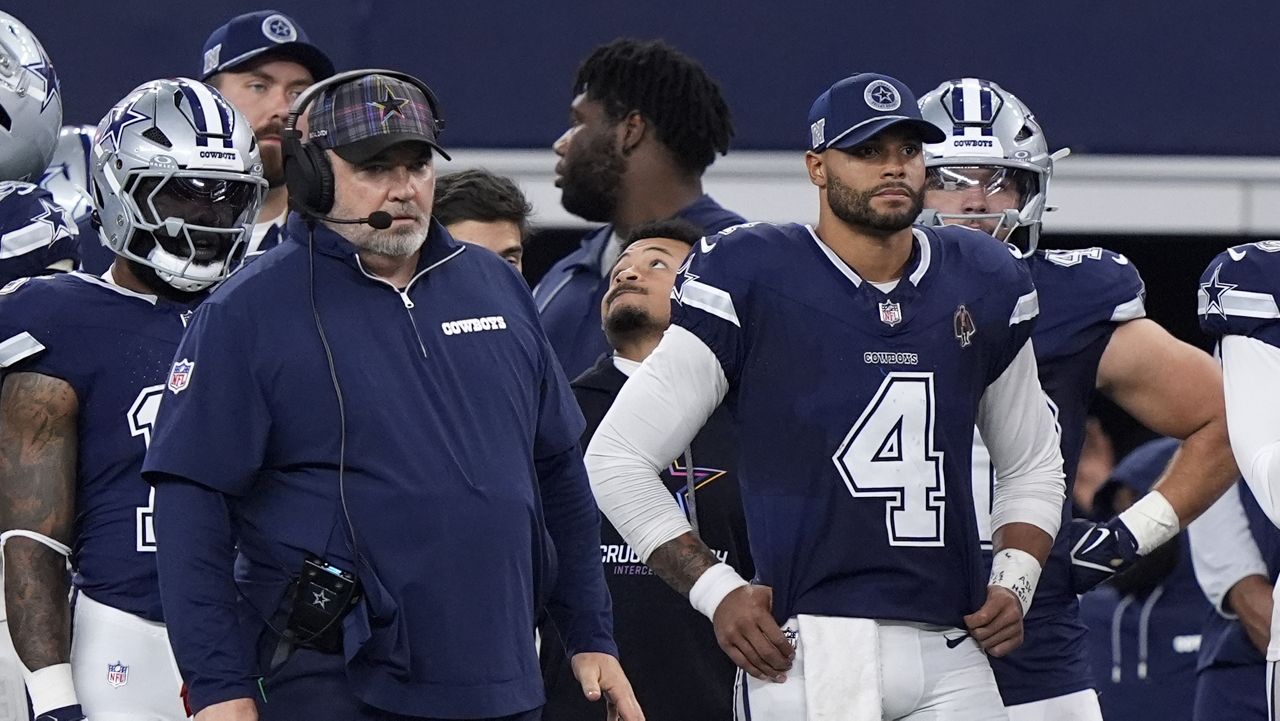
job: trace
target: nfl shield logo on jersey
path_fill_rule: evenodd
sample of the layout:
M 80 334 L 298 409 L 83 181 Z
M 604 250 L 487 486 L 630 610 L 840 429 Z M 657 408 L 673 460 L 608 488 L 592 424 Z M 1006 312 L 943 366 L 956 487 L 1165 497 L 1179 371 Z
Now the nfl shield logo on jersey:
M 107 680 L 109 685 L 113 688 L 118 688 L 126 684 L 128 680 L 129 666 L 123 665 L 119 660 L 114 664 L 108 664 Z
M 183 359 L 174 363 L 168 385 L 169 390 L 176 394 L 184 390 L 188 387 L 194 368 L 194 363 L 186 359 Z
M 891 327 L 896 325 L 902 321 L 902 317 L 900 304 L 892 301 L 886 301 L 879 304 L 879 310 L 880 320 Z

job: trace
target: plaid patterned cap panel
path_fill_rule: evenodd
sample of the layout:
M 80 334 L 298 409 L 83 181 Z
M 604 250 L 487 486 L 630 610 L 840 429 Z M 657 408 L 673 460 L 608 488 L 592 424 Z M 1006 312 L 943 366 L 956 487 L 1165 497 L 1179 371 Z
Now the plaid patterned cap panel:
M 335 90 L 326 92 L 309 115 L 309 138 L 319 146 L 330 148 L 339 147 L 378 135 L 393 133 L 413 133 L 422 135 L 434 142 L 436 138 L 434 116 L 423 92 L 413 84 L 382 75 L 375 75 L 344 83 Z

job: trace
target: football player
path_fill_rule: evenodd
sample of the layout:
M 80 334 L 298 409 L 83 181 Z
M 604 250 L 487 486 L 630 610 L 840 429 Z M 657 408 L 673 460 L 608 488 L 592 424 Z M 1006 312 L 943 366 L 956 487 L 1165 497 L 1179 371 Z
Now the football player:
M 1222 364 L 1226 407 L 1232 450 L 1247 485 L 1272 524 L 1280 526 L 1280 397 L 1275 380 L 1280 369 L 1280 306 L 1276 305 L 1280 270 L 1280 241 L 1268 240 L 1229 248 L 1212 260 L 1202 275 L 1198 293 L 1198 310 L 1202 330 L 1218 339 L 1218 353 Z M 1276 666 L 1280 659 L 1280 619 L 1275 610 L 1278 590 L 1274 592 L 1269 641 L 1266 649 L 1268 718 L 1275 719 L 1280 707 L 1280 693 L 1276 689 Z
M 1032 335 L 1041 383 L 1053 404 L 1060 428 L 1066 479 L 1073 479 L 1082 446 L 1089 404 L 1096 388 L 1152 430 L 1185 441 L 1154 489 L 1118 518 L 1103 526 L 1083 522 L 1058 535 L 1027 618 L 1025 644 L 1008 656 L 991 661 L 1012 721 L 1102 719 L 1089 671 L 1086 645 L 1076 596 L 1169 539 L 1231 485 L 1237 474 L 1227 444 L 1219 371 L 1209 355 L 1178 340 L 1145 316 L 1143 283 L 1134 265 L 1123 256 L 1100 248 L 1077 250 L 1037 250 L 1055 156 L 1050 154 L 1044 132 L 1026 105 L 991 81 L 969 78 L 945 82 L 920 100 L 923 116 L 947 132 L 944 141 L 926 145 L 927 185 L 923 221 L 932 225 L 960 224 L 981 230 L 1018 247 L 1038 291 L 1041 313 Z M 991 548 L 990 502 L 995 476 L 981 443 L 985 436 L 975 435 L 974 491 L 982 541 Z M 1071 519 L 1070 491 L 1061 511 L 1065 530 Z
M 0 11 L 0 67 L 11 69 L 0 74 L 0 115 L 8 120 L 0 125 L 0 285 L 14 279 L 53 270 L 72 270 L 77 262 L 77 228 L 72 218 L 47 191 L 36 186 L 53 155 L 62 119 L 62 98 L 56 73 L 50 60 L 37 39 L 19 20 Z
M 116 105 L 98 126 L 93 148 L 93 195 L 103 240 L 118 256 L 104 277 L 75 272 L 13 281 L 0 290 L 0 497 L 5 558 L 5 590 L 14 645 L 28 670 L 27 682 L 36 714 L 41 720 L 102 719 L 184 719 L 179 677 L 169 648 L 159 599 L 152 525 L 152 491 L 139 474 L 162 393 L 182 380 L 170 374 L 173 356 L 192 309 L 238 260 L 266 188 L 256 141 L 246 120 L 214 90 L 196 81 L 178 78 L 145 83 Z M 67 565 L 74 571 L 74 619 L 69 619 Z
M 911 91 L 892 77 L 867 73 L 846 78 L 818 97 L 809 113 L 808 173 L 821 198 L 818 226 L 750 223 L 701 240 L 678 275 L 670 329 L 619 394 L 588 447 L 587 465 L 601 510 L 648 565 L 712 620 L 720 645 L 747 674 L 737 701 L 751 719 L 882 718 L 978 720 L 1006 718 L 985 654 L 1005 655 L 1022 641 L 1022 617 L 1061 520 L 1064 486 L 1054 420 L 1038 383 L 1030 336 L 1037 298 L 1027 268 L 988 235 L 958 227 L 912 227 L 924 204 L 923 144 L 945 138 L 939 127 L 922 120 Z M 757 580 L 751 585 L 713 555 L 696 535 L 658 474 L 687 444 L 720 403 L 730 403 L 741 432 L 740 485 Z M 973 424 L 983 429 L 1002 477 L 995 503 L 997 561 L 989 577 L 982 568 L 970 482 Z

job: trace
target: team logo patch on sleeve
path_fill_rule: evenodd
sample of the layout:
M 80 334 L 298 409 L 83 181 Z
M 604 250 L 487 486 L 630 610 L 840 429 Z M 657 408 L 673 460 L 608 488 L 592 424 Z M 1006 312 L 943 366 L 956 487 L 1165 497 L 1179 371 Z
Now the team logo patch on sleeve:
M 194 370 L 194 362 L 184 359 L 173 363 L 170 377 L 168 381 L 167 388 L 175 394 L 179 393 L 188 387 Z
M 953 317 L 954 333 L 962 348 L 970 346 L 972 342 L 972 336 L 976 334 L 977 330 L 976 325 L 971 314 L 965 305 L 961 304 L 956 310 Z
M 118 688 L 123 686 L 128 683 L 129 666 L 122 664 L 119 660 L 113 664 L 109 663 L 107 673 L 107 682 L 113 688 Z

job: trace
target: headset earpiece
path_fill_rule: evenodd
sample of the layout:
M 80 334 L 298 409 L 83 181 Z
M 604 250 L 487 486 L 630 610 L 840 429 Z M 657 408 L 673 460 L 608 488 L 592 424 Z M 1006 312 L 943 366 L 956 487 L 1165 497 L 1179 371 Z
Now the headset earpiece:
M 282 153 L 285 182 L 292 203 L 321 214 L 328 213 L 332 208 L 334 201 L 334 178 L 331 164 L 323 149 L 302 142 L 301 133 L 295 128 L 287 127 L 282 135 Z

